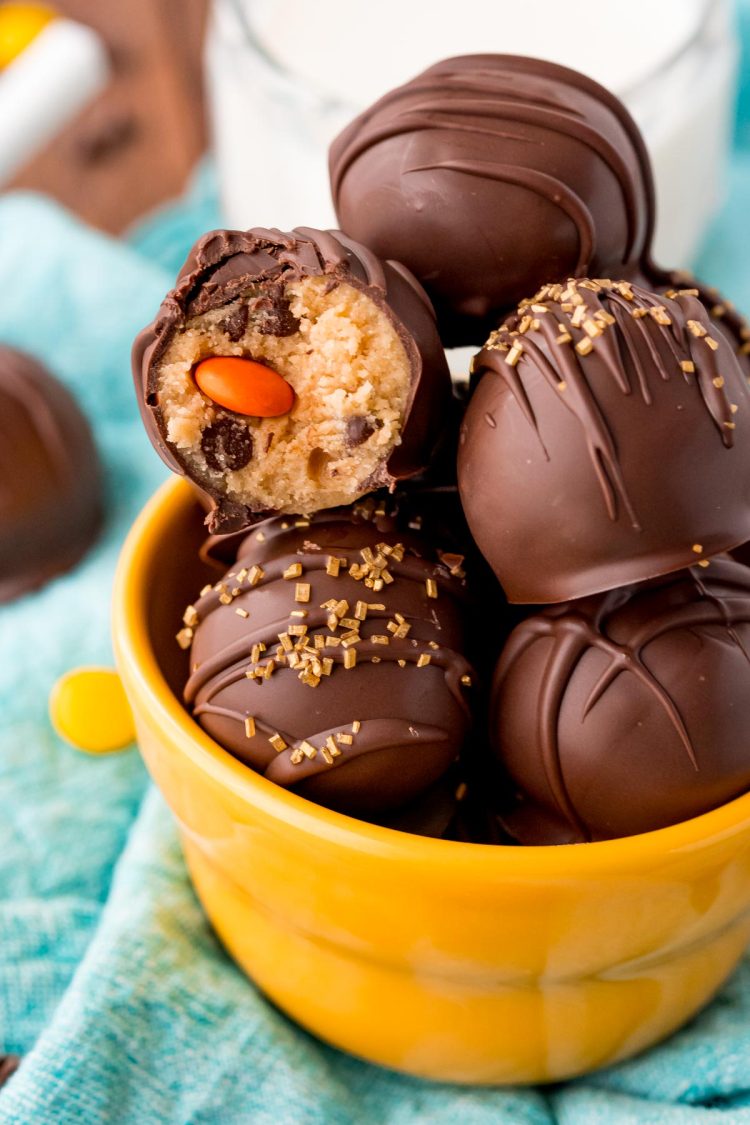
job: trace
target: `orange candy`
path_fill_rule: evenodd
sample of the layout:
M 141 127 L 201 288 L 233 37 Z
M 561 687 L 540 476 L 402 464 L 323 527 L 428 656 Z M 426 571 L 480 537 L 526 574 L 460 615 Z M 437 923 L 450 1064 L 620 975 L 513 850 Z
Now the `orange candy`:
M 294 391 L 288 382 L 273 369 L 253 360 L 236 357 L 216 356 L 203 360 L 196 366 L 194 374 L 195 380 L 201 391 L 214 402 L 235 413 L 259 417 L 276 417 L 288 413 L 294 401 Z

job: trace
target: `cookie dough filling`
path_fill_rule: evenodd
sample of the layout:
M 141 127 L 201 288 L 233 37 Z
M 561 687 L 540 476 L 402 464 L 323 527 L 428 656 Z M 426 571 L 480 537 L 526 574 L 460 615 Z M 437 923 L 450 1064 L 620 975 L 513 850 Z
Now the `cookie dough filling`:
M 409 403 L 411 367 L 404 345 L 388 315 L 365 293 L 348 284 L 320 275 L 272 285 L 252 286 L 226 305 L 189 318 L 173 337 L 158 365 L 157 396 L 169 443 L 184 461 L 190 473 L 241 506 L 301 514 L 350 502 L 359 497 L 401 440 L 401 426 Z M 247 363 L 218 366 L 218 383 L 201 376 L 215 374 L 205 360 L 232 356 Z

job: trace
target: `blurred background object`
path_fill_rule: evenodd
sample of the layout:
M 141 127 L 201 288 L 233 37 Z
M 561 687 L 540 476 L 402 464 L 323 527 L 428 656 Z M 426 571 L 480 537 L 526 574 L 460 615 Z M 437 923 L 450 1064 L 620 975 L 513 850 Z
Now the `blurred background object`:
M 547 58 L 583 71 L 609 87 L 624 100 L 644 133 L 654 163 L 659 209 L 655 256 L 672 266 L 688 264 L 722 195 L 735 98 L 737 49 L 729 0 L 633 0 L 626 6 L 601 4 L 586 10 L 584 19 L 566 18 L 555 0 L 536 0 L 532 19 L 527 6 L 486 0 L 463 0 L 459 14 L 452 0 L 433 0 L 428 20 L 421 7 L 398 0 L 382 0 L 376 5 L 348 0 L 328 0 L 322 7 L 303 0 L 214 0 L 206 52 L 207 86 L 223 207 L 230 225 L 270 224 L 286 229 L 301 221 L 325 227 L 335 221 L 327 190 L 326 150 L 329 142 L 348 120 L 377 97 L 441 58 L 462 53 L 505 52 Z
M 0 180 L 4 187 L 32 188 L 52 195 L 96 226 L 118 233 L 159 203 L 180 193 L 207 145 L 203 76 L 224 220 L 237 227 L 265 224 L 287 228 L 302 222 L 325 227 L 335 222 L 328 191 L 327 144 L 348 120 L 378 96 L 444 56 L 469 52 L 505 52 L 537 55 L 583 70 L 621 95 L 643 130 L 655 167 L 659 205 L 656 257 L 670 265 L 689 265 L 723 194 L 736 91 L 737 40 L 732 0 L 631 0 L 626 13 L 617 5 L 600 5 L 581 19 L 562 20 L 556 0 L 536 0 L 533 21 L 524 6 L 481 0 L 463 0 L 459 20 L 453 0 L 433 0 L 428 21 L 419 7 L 399 0 L 327 0 L 323 6 L 292 0 L 129 0 L 125 5 L 86 0 L 59 0 L 54 11 L 37 4 L 0 4 L 0 62 L 12 60 L 0 77 L 0 90 L 13 79 L 14 111 L 0 133 Z M 10 34 L 4 33 L 2 16 L 16 9 Z M 32 81 L 45 50 L 44 83 Z M 19 123 L 33 116 L 33 130 Z
M 0 5 L 0 62 L 6 49 L 2 28 L 13 24 L 8 9 L 27 9 L 27 13 L 13 13 L 18 29 L 17 43 L 7 48 L 10 55 L 39 20 L 27 46 L 0 76 L 0 106 L 4 82 L 13 81 L 13 116 L 27 120 L 28 159 L 2 187 L 28 188 L 50 194 L 94 225 L 116 233 L 157 204 L 179 193 L 206 146 L 202 96 L 201 53 L 207 0 L 127 0 L 126 4 L 93 0 L 55 0 L 57 20 L 48 23 L 34 16 L 35 5 Z M 4 130 L 0 125 L 0 178 L 11 160 L 11 145 L 4 143 Z M 76 98 L 83 109 L 72 118 L 72 113 Z M 43 53 L 40 83 L 38 60 L 31 56 Z

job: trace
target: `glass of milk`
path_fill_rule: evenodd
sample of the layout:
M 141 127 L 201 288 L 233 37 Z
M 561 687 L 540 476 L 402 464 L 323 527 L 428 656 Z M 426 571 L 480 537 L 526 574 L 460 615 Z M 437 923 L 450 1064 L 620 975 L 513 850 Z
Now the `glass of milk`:
M 729 0 L 629 0 L 628 5 L 604 4 L 582 8 L 578 19 L 553 0 L 535 0 L 533 7 L 500 0 L 434 0 L 428 6 L 403 0 L 284 0 L 213 0 L 206 50 L 207 87 L 225 220 L 232 226 L 272 225 L 285 229 L 298 225 L 326 227 L 336 224 L 328 187 L 327 148 L 333 137 L 352 117 L 384 93 L 444 57 L 469 53 L 501 52 L 546 58 L 587 73 L 622 98 L 643 132 L 654 166 L 657 191 L 656 261 L 670 267 L 688 266 L 716 206 L 720 201 L 735 98 L 737 53 Z

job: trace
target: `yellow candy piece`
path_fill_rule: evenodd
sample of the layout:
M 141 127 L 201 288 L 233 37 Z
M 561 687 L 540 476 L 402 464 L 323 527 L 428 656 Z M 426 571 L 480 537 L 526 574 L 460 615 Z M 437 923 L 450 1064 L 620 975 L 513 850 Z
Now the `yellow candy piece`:
M 44 5 L 31 3 L 5 3 L 0 6 L 0 67 L 7 66 L 28 47 L 44 27 L 56 18 L 55 12 Z
M 81 667 L 70 671 L 60 678 L 54 686 L 49 696 L 49 712 L 52 725 L 59 736 L 79 750 L 94 754 L 105 754 L 122 749 L 130 744 L 135 737 L 132 714 L 119 677 L 114 669 L 102 667 Z

